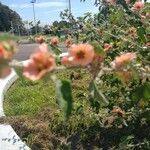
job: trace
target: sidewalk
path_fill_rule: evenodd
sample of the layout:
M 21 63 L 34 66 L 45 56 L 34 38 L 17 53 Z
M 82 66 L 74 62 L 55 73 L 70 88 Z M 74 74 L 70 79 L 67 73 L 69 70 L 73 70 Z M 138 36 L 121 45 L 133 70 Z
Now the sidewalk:
M 30 150 L 21 140 L 10 125 L 0 124 L 0 150 Z M 8 77 L 4 79 L 0 79 L 0 117 L 5 116 L 4 113 L 3 109 L 3 105 L 4 95 L 5 93 L 12 84 L 18 77 L 13 69 L 12 72 Z

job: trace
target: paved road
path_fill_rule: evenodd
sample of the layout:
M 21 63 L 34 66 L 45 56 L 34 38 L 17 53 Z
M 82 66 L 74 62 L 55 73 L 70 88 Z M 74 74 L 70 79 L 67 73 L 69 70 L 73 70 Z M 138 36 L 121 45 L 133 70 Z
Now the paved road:
M 18 47 L 18 51 L 14 57 L 14 59 L 19 60 L 17 61 L 21 61 L 29 59 L 30 55 L 34 52 L 36 51 L 36 46 L 37 48 L 38 44 L 20 44 Z M 59 46 L 62 51 L 62 52 L 66 52 L 67 50 L 67 49 L 64 44 L 60 44 Z

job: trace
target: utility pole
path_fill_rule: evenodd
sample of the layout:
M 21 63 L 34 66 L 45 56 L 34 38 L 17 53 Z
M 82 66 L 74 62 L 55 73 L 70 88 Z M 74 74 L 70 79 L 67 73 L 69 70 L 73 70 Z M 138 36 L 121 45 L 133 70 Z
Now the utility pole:
M 28 36 L 30 36 L 29 29 L 29 22 L 27 20 L 27 32 Z
M 69 13 L 71 16 L 71 0 L 69 0 Z
M 71 26 L 70 27 L 70 32 L 72 32 L 72 17 L 71 4 L 71 0 L 69 0 L 69 18 Z
M 18 34 L 19 38 L 21 35 L 20 28 L 18 24 L 17 25 Z
M 27 31 L 27 35 L 29 36 L 30 35 L 29 30 L 29 23 L 27 19 L 25 22 L 24 20 L 25 27 Z
M 12 20 L 11 23 L 11 32 L 14 36 L 14 28 Z
M 36 2 L 36 0 L 31 0 L 31 1 L 33 8 L 33 14 L 34 22 L 35 30 L 35 34 L 37 34 L 37 27 L 36 23 L 35 10 L 35 5 L 34 5 Z

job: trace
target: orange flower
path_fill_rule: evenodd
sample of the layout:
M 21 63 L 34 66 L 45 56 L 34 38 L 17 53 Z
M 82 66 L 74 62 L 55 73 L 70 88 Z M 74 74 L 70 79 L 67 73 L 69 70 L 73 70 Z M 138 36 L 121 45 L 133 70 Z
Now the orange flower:
M 133 53 L 127 52 L 129 53 L 125 53 L 117 57 L 116 58 L 111 64 L 112 68 L 115 69 L 119 69 L 125 64 L 128 62 L 133 61 L 135 58 L 136 60 L 136 55 L 137 54 Z
M 146 45 L 147 48 L 150 48 L 150 42 L 147 42 Z
M 12 41 L 8 41 L 10 42 L 1 42 L 0 45 L 0 58 L 2 58 L 8 60 L 12 59 L 13 56 L 15 52 L 16 48 L 16 46 L 14 42 Z
M 51 45 L 55 46 L 59 44 L 59 38 L 57 37 L 52 37 L 51 42 L 50 41 Z
M 150 12 L 147 12 L 146 15 L 147 18 L 150 18 Z
M 69 39 L 66 39 L 65 43 L 67 48 L 71 47 L 72 43 L 72 39 L 71 38 L 67 38 Z
M 0 58 L 3 58 L 4 56 L 5 51 L 6 51 L 3 46 L 4 45 L 0 44 Z
M 113 107 L 112 113 L 115 113 L 119 115 L 120 116 L 124 116 L 125 115 L 125 111 L 124 111 L 119 107 Z
M 111 50 L 113 46 L 111 44 L 105 43 L 104 46 L 104 51 L 106 52 L 110 50 L 110 48 Z
M 25 64 L 24 65 L 23 75 L 29 79 L 34 80 L 39 80 L 41 78 L 47 73 L 51 71 L 55 68 L 55 60 L 53 56 L 48 52 L 39 50 L 40 51 L 38 51 L 31 55 L 30 59 L 31 59 L 30 61 Z
M 3 41 L 5 42 L 1 42 L 0 45 L 0 78 L 4 78 L 8 76 L 11 72 L 11 68 L 9 67 L 9 63 L 11 60 L 14 54 L 15 50 L 15 43 L 12 41 Z
M 140 11 L 144 9 L 144 3 L 142 1 L 138 1 L 137 3 L 136 1 L 132 8 L 133 11 Z
M 41 35 L 42 36 L 35 37 L 35 41 L 40 44 L 44 43 L 46 39 L 46 37 Z
M 77 44 L 79 45 L 74 45 L 70 48 L 69 53 L 70 60 L 73 65 L 80 65 L 85 66 L 92 62 L 95 55 L 93 46 L 92 46 L 89 44 Z

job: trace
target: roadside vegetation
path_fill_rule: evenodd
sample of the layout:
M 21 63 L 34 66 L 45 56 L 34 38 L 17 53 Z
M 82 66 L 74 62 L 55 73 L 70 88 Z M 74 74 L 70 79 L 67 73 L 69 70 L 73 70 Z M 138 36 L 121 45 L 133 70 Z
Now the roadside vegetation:
M 32 38 L 39 44 L 37 51 L 30 55 L 30 61 L 20 65 L 15 61 L 11 61 L 15 52 L 15 42 L 4 40 L 0 42 L 0 79 L 9 75 L 12 67 L 16 70 L 20 77 L 12 86 L 5 96 L 5 104 L 4 102 L 5 111 L 8 117 L 1 118 L 0 121 L 11 124 L 20 137 L 34 150 L 50 149 L 67 150 L 95 150 L 99 149 L 108 150 L 146 150 L 150 149 L 150 26 L 150 6 L 149 2 L 120 0 L 116 1 L 112 0 L 107 1 L 95 0 L 95 5 L 99 7 L 99 14 L 86 13 L 83 17 L 76 18 L 67 10 L 61 13 L 61 19 L 70 22 L 69 27 L 65 41 L 65 45 L 69 50 L 67 55 L 60 58 L 61 51 L 59 46 L 61 39 L 59 38 L 60 32 L 59 28 L 53 28 L 54 33 L 58 34 L 48 37 L 42 35 L 38 35 Z M 55 22 L 59 27 L 59 23 Z M 25 80 L 22 75 L 27 78 Z

